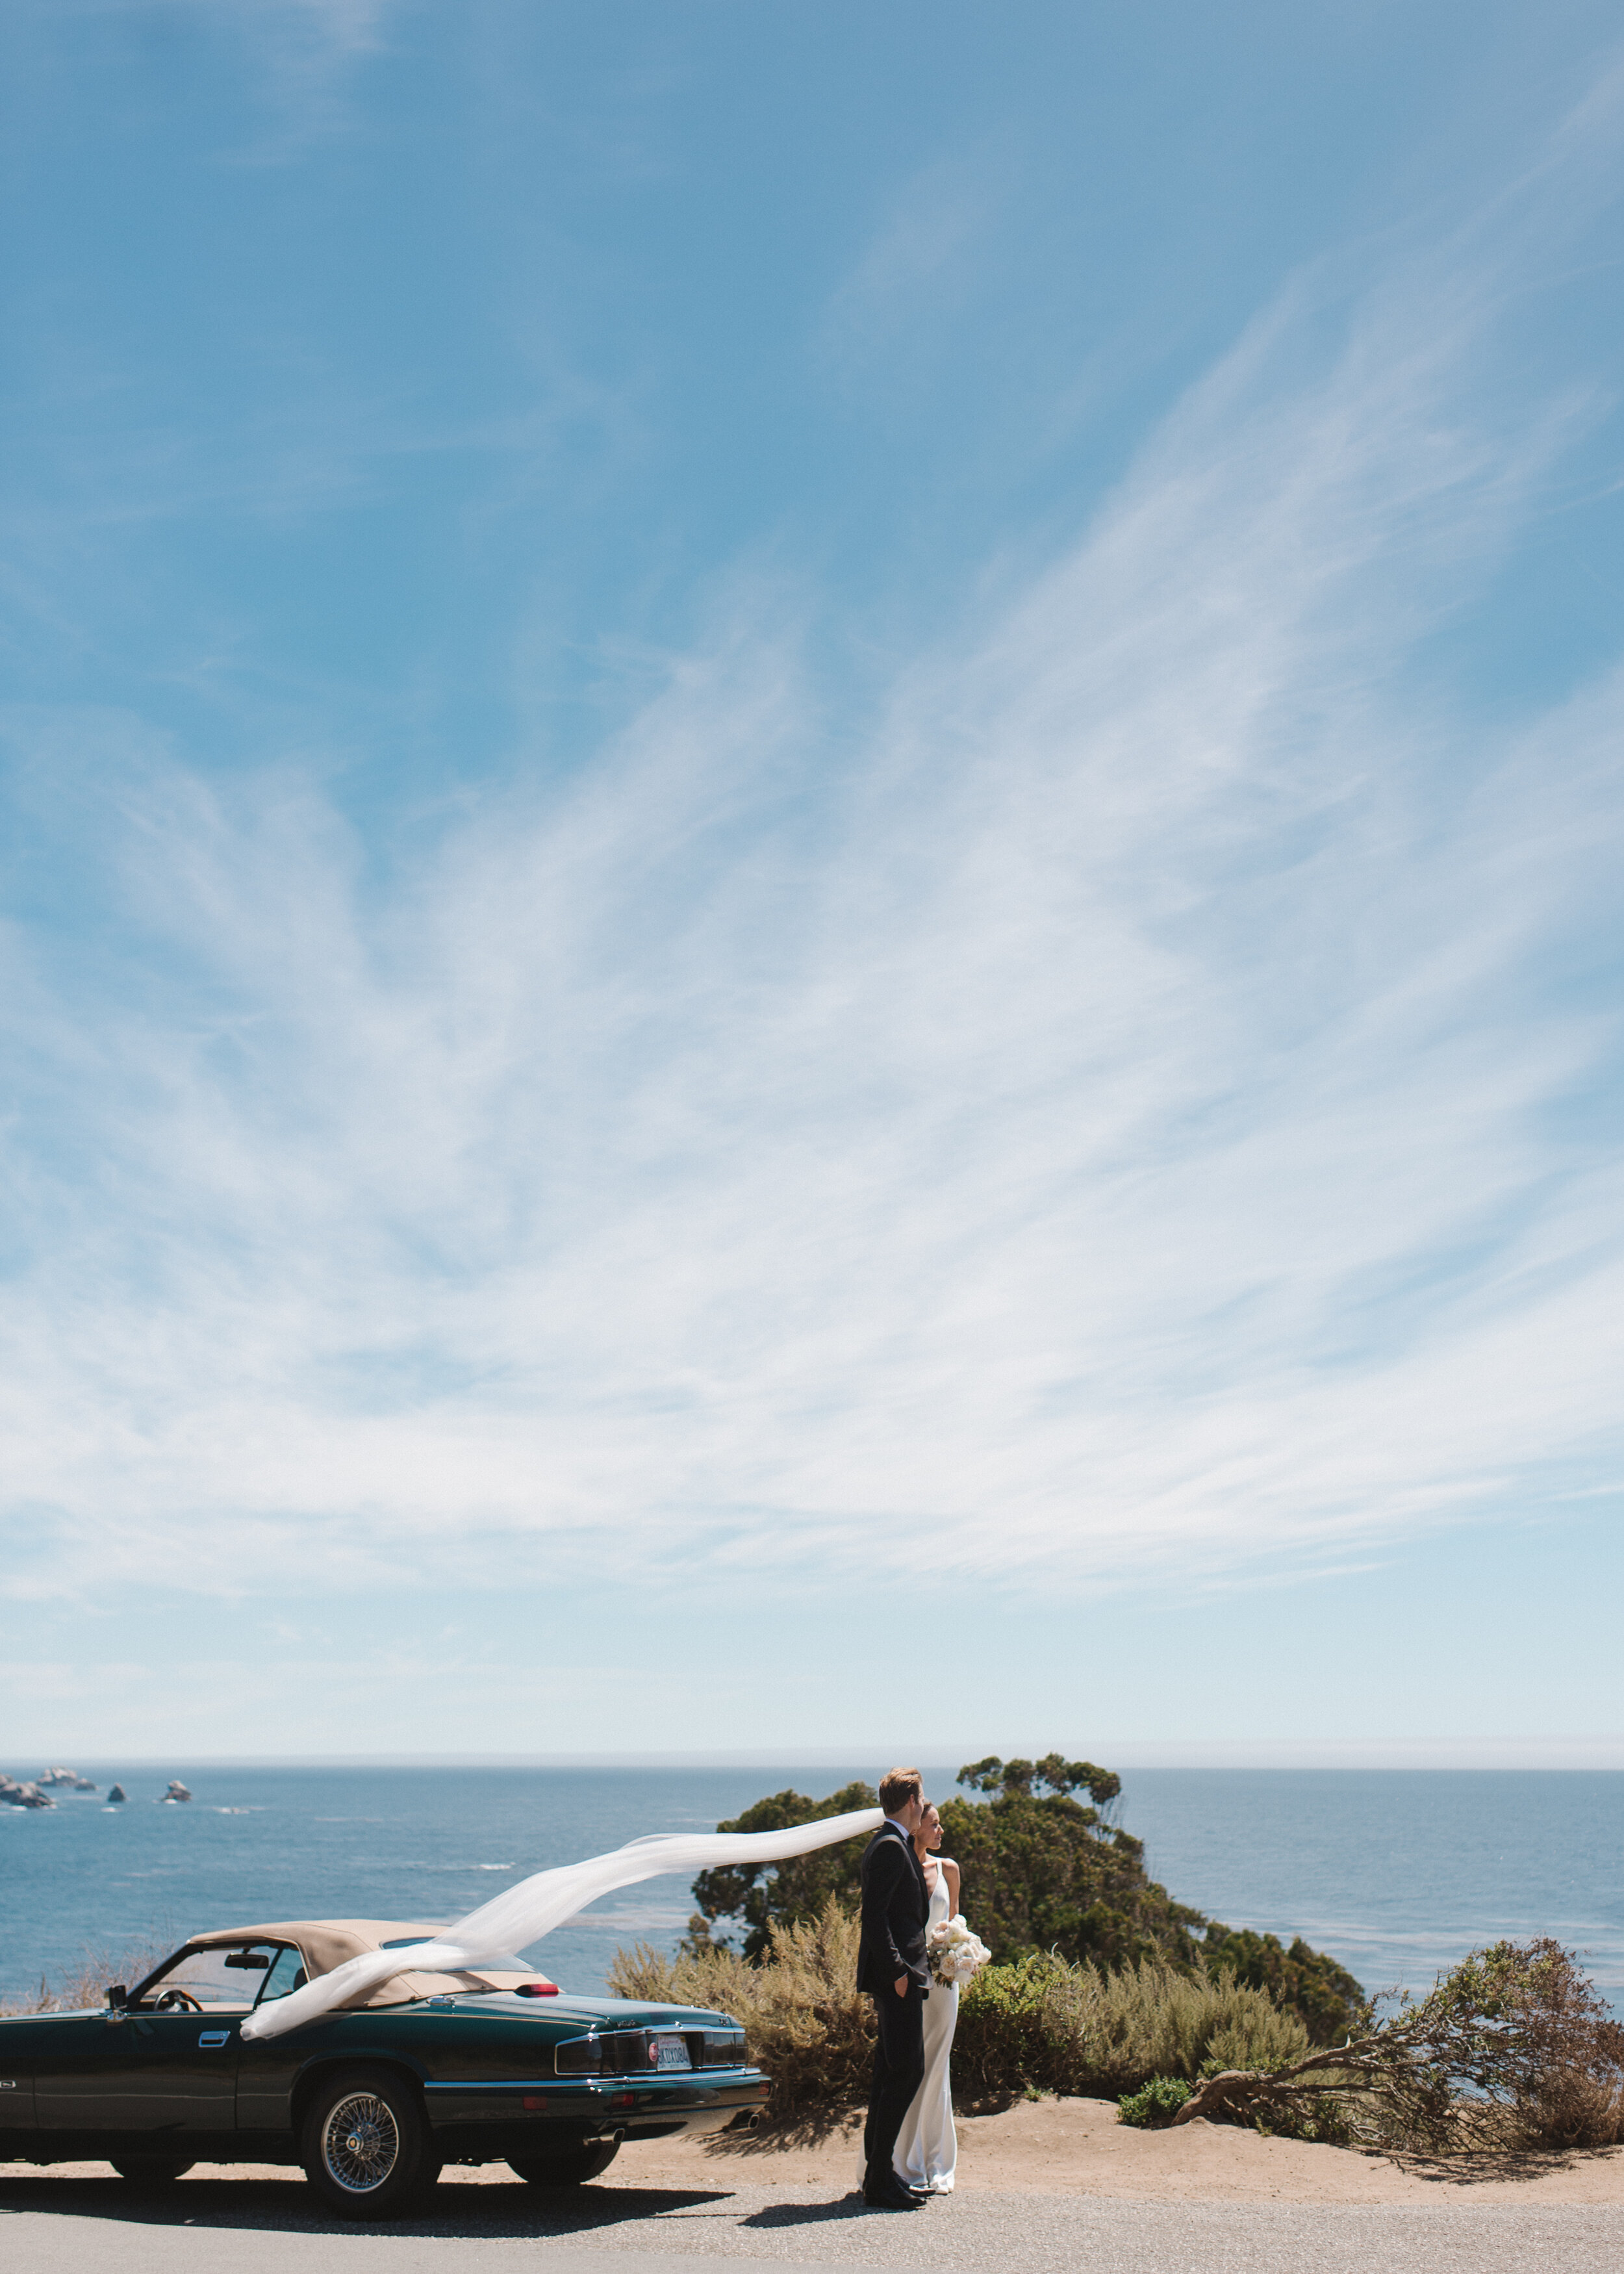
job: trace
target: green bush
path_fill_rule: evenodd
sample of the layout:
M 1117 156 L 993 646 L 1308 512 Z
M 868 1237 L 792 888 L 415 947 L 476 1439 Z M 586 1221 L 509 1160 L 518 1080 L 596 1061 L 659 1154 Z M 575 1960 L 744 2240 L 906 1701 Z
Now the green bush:
M 951 2074 L 956 2102 L 967 2110 L 1006 2105 L 1026 2090 L 1064 2090 L 1056 2053 L 1056 1983 L 1064 1968 L 1052 1960 L 1031 1958 L 1009 1965 L 988 1965 L 962 1989 L 951 2056 Z
M 1365 2001 L 1360 1984 L 1327 1954 L 1314 1950 L 1300 1937 L 1285 1947 L 1276 1937 L 1214 1924 L 1208 1927 L 1202 1944 L 1202 1961 L 1210 1973 L 1227 1969 L 1243 1984 L 1267 1990 L 1278 2005 L 1291 2008 L 1304 2020 L 1312 2044 L 1320 2047 L 1342 2041 L 1364 2017 Z
M 1191 2097 L 1192 2087 L 1184 2079 L 1159 2075 L 1149 2080 L 1138 2092 L 1119 2097 L 1118 2120 L 1124 2124 L 1143 2128 L 1163 2128 Z
M 1226 1972 L 1214 1979 L 1148 1961 L 1115 1973 L 1051 1957 L 986 1968 L 962 1992 L 952 2061 L 956 2094 L 966 2109 L 1005 2105 L 1027 2086 L 1069 2095 L 1118 2097 L 1161 2074 L 1193 2080 L 1209 2067 L 1282 2066 L 1308 2052 L 1310 2039 L 1298 2016 L 1277 2009 L 1267 1992 L 1238 1984 Z

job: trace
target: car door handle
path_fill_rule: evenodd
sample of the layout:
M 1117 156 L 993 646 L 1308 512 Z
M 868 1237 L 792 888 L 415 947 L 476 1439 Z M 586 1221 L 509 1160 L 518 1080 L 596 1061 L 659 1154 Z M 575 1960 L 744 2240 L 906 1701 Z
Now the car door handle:
M 222 2047 L 229 2042 L 229 2032 L 225 2030 L 200 2032 L 199 2042 L 200 2047 L 214 2048 Z

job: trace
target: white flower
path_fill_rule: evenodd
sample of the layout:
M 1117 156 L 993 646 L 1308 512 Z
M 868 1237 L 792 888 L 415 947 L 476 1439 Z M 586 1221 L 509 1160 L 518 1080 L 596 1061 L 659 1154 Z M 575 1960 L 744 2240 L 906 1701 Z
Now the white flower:
M 969 1981 L 989 1960 L 991 1954 L 970 1929 L 960 1913 L 930 1929 L 928 1938 L 928 1962 L 932 1978 L 946 1985 Z

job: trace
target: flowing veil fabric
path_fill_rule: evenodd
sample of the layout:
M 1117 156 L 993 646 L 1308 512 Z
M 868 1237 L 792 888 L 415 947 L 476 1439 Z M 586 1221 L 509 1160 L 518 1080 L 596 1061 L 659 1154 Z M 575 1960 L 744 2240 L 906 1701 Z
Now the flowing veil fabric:
M 483 1966 L 515 1950 L 523 1950 L 602 1895 L 662 1873 L 690 1873 L 718 1866 L 778 1862 L 876 1831 L 884 1818 L 877 1806 L 773 1832 L 746 1834 L 665 1834 L 643 1837 L 605 1855 L 533 1874 L 447 1928 L 433 1939 L 350 1960 L 283 1999 L 245 2017 L 240 2033 L 244 2041 L 274 2037 L 364 1995 L 394 1976 L 409 1971 L 454 1972 Z

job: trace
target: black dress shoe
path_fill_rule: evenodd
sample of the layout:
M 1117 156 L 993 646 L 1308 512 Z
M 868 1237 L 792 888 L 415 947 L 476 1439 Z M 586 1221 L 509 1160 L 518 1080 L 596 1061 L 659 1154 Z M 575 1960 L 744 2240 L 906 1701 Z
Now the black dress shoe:
M 862 2199 L 866 2206 L 890 2210 L 914 2210 L 920 2208 L 921 2198 L 893 2179 L 890 2183 L 865 2183 L 862 2191 Z

